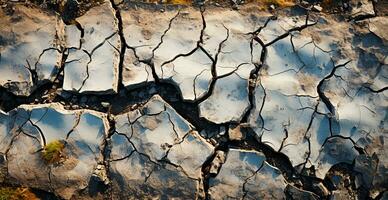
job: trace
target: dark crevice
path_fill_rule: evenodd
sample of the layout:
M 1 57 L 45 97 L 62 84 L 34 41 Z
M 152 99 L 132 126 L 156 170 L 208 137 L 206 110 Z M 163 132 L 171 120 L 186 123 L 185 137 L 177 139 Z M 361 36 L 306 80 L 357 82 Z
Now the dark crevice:
M 115 5 L 114 0 L 109 0 L 111 1 L 111 5 L 115 11 L 115 16 L 118 22 L 118 32 L 120 39 L 121 45 L 119 61 L 118 81 L 118 91 L 120 92 L 124 87 L 123 82 L 122 84 L 123 77 L 122 72 L 123 74 L 123 66 L 126 49 L 126 43 L 124 34 L 123 29 L 123 24 L 121 16 L 120 9 Z
M 226 31 L 226 35 L 225 39 L 220 42 L 218 46 L 217 52 L 214 58 L 200 45 L 200 49 L 208 56 L 211 61 L 212 59 L 212 64 L 211 69 L 212 79 L 210 83 L 208 91 L 201 97 L 195 100 L 197 101 L 194 101 L 198 104 L 199 104 L 204 101 L 210 97 L 214 89 L 217 79 L 222 78 L 217 76 L 217 65 L 218 57 L 221 52 L 222 48 L 224 44 L 229 38 L 229 29 L 224 26 L 224 27 Z M 226 75 L 222 76 L 225 77 L 225 76 Z

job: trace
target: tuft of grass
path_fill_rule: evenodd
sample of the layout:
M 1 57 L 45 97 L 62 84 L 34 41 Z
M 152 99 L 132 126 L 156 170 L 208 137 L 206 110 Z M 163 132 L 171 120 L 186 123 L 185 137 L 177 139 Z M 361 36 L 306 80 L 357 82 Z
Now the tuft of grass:
M 61 158 L 62 152 L 65 146 L 63 142 L 59 140 L 55 140 L 47 144 L 46 145 L 43 149 L 42 153 L 42 157 L 48 164 L 52 164 L 57 163 L 59 162 Z
M 24 187 L 17 187 L 1 186 L 0 189 L 0 200 L 37 200 L 40 198 L 37 198 L 35 194 L 31 192 L 28 188 Z

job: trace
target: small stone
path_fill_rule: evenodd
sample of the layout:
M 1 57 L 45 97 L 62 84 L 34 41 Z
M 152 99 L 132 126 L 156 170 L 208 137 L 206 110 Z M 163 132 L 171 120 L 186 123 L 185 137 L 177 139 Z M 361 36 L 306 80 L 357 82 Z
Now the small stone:
M 225 135 L 226 131 L 226 129 L 223 125 L 221 128 L 220 126 L 219 135 Z
M 211 144 L 216 145 L 217 143 L 217 141 L 213 138 L 210 139 Z
M 108 102 L 101 102 L 101 105 L 105 108 L 109 107 L 110 105 L 110 103 Z
M 239 141 L 244 139 L 245 137 L 244 133 L 241 132 L 241 126 L 239 125 L 235 127 L 230 127 L 228 134 L 229 134 L 229 138 L 230 140 L 234 140 Z
M 161 12 L 165 12 L 165 9 L 161 8 L 160 11 Z
M 318 5 L 314 5 L 312 8 L 312 10 L 318 12 L 320 12 L 324 9 L 322 7 Z
M 99 180 L 103 182 L 105 183 L 103 184 L 108 184 L 109 182 L 108 178 L 106 174 L 106 171 L 103 169 L 106 168 L 102 165 L 97 165 L 97 167 L 93 174 L 93 176 L 97 178 Z
M 216 155 L 212 163 L 211 162 L 211 166 L 209 171 L 211 174 L 216 175 L 217 174 L 219 169 L 221 166 L 225 161 L 225 152 L 218 150 L 217 152 L 216 150 Z
M 379 195 L 381 193 L 377 190 L 371 190 L 369 195 L 372 199 L 376 199 Z
M 189 15 L 191 13 L 187 11 L 182 11 L 181 14 L 184 15 Z
M 275 10 L 275 7 L 272 3 L 269 7 L 270 10 Z

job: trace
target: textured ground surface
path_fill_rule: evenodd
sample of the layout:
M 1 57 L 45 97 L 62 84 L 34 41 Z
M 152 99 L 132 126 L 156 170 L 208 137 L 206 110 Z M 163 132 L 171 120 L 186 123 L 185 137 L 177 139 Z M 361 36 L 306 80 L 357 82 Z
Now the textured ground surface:
M 80 15 L 62 15 L 23 3 L 4 5 L 0 11 L 0 182 L 7 185 L 19 185 L 39 190 L 46 198 L 59 199 L 321 199 L 384 199 L 388 197 L 388 56 L 388 18 L 376 9 L 376 3 L 360 0 L 354 8 L 339 15 L 316 12 L 297 6 L 272 12 L 259 11 L 248 4 L 239 6 L 239 10 L 214 6 L 187 7 L 108 1 L 94 5 Z M 54 162 L 44 161 L 44 153 L 48 145 L 56 141 L 63 143 L 59 159 Z M 311 9 L 320 12 L 319 6 Z

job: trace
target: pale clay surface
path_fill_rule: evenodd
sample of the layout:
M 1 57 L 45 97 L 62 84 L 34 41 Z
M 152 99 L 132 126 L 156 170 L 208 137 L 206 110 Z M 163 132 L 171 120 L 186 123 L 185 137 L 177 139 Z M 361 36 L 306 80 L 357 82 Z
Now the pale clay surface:
M 94 191 L 93 180 L 98 180 L 111 189 L 109 194 L 100 193 L 93 198 L 99 199 L 105 195 L 117 199 L 155 198 L 160 199 L 286 199 L 286 193 L 296 199 L 302 198 L 317 199 L 326 195 L 334 199 L 352 197 L 339 188 L 329 192 L 321 181 L 326 178 L 331 179 L 334 167 L 346 165 L 351 171 L 359 173 L 355 180 L 369 191 L 368 195 L 374 198 L 386 191 L 388 166 L 387 152 L 388 60 L 386 25 L 387 17 L 382 16 L 364 20 L 368 27 L 334 19 L 328 15 L 314 15 L 307 19 L 305 15 L 282 14 L 275 18 L 270 13 L 227 10 L 219 8 L 208 9 L 203 12 L 194 8 L 168 9 L 163 12 L 121 5 L 117 7 L 106 1 L 75 19 L 83 29 L 83 37 L 76 25 L 65 25 L 58 16 L 33 8 L 17 5 L 12 17 L 0 9 L 0 32 L 0 89 L 21 96 L 29 96 L 42 85 L 60 82 L 60 100 L 32 102 L 16 106 L 6 112 L 0 110 L 0 154 L 5 157 L 3 163 L 12 182 L 48 191 L 64 199 L 85 198 Z M 65 159 L 59 164 L 51 165 L 44 162 L 40 152 L 45 145 L 56 140 L 65 141 Z M 73 101 L 67 106 L 66 94 L 81 98 L 84 94 L 86 99 L 83 104 L 89 105 L 88 95 L 100 95 L 104 100 L 102 109 L 88 108 Z M 350 12 L 352 18 L 374 14 L 372 2 L 361 1 L 362 6 Z M 321 182 L 312 184 L 316 190 L 308 191 L 299 178 L 308 169 L 314 172 L 308 175 Z M 133 90 L 142 100 L 112 113 L 110 109 L 125 101 L 134 101 L 136 96 L 125 96 L 125 92 Z M 166 84 L 175 93 L 166 95 L 162 89 Z M 151 85 L 154 91 L 138 91 Z

